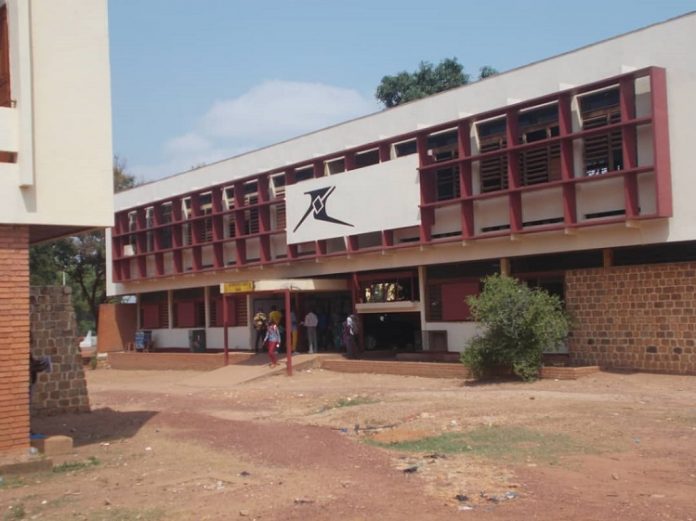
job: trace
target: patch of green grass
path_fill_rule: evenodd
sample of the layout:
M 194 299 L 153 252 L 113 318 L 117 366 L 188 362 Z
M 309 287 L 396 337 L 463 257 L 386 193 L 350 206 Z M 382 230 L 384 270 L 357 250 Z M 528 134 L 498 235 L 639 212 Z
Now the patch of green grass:
M 17 488 L 26 484 L 20 477 L 12 476 L 4 476 L 0 481 L 0 490 Z
M 323 412 L 329 410 L 340 408 L 370 404 L 378 403 L 380 401 L 367 397 L 361 397 L 359 396 L 354 398 L 352 397 L 345 398 L 341 398 L 332 404 L 326 405 L 321 408 L 319 412 Z
M 122 508 L 110 508 L 112 509 L 92 512 L 88 514 L 87 521 L 158 521 L 165 518 L 165 512 L 160 509 L 151 509 L 140 511 Z
M 481 427 L 465 433 L 447 433 L 437 436 L 408 441 L 388 443 L 368 441 L 368 443 L 391 449 L 408 452 L 449 453 L 468 453 L 486 458 L 514 462 L 529 460 L 550 463 L 555 463 L 558 457 L 564 454 L 585 453 L 592 451 L 566 434 L 549 434 L 518 427 Z
M 12 505 L 5 511 L 3 517 L 3 521 L 12 521 L 25 519 L 26 515 L 26 511 L 24 505 L 20 503 Z
M 96 466 L 97 466 L 101 463 L 96 457 L 92 456 L 86 461 L 76 462 L 66 462 L 62 464 L 54 466 L 52 470 L 55 473 L 61 473 L 82 470 Z

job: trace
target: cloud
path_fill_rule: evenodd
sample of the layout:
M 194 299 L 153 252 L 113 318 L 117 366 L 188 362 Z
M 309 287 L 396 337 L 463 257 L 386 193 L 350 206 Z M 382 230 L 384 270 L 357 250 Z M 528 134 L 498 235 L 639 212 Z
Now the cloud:
M 379 110 L 377 103 L 354 90 L 324 84 L 273 80 L 258 85 L 236 98 L 216 101 L 198 121 L 194 129 L 182 135 L 173 137 L 162 145 L 162 160 L 158 164 L 134 166 L 132 170 L 137 177 L 151 180 L 188 170 L 192 167 L 230 157 Z

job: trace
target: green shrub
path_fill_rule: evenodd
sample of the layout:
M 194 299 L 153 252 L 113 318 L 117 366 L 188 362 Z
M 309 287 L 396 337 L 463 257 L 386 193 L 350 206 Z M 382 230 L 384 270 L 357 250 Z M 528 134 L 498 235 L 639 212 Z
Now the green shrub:
M 481 324 L 483 333 L 474 337 L 468 344 L 461 357 L 462 362 L 470 368 L 476 376 L 481 376 L 498 367 L 511 368 L 513 372 L 524 380 L 533 380 L 537 378 L 542 362 L 542 355 L 545 349 L 555 349 L 568 335 L 570 323 L 569 318 L 563 309 L 561 300 L 541 289 L 532 289 L 522 282 L 507 276 L 493 275 L 484 279 L 484 288 L 480 295 L 467 299 L 473 318 Z

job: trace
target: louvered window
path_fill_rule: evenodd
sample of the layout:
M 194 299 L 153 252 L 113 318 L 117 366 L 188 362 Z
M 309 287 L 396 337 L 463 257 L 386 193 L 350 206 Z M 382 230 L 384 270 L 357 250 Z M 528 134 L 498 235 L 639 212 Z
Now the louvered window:
M 244 214 L 246 227 L 245 234 L 255 234 L 259 232 L 259 211 L 258 207 L 253 207 L 246 210 Z M 258 202 L 257 186 L 255 182 L 245 184 L 245 191 L 244 202 L 245 206 L 255 206 Z
M 442 320 L 442 284 L 430 284 L 428 287 L 428 313 L 427 320 L 430 321 L 437 322 Z
M 226 238 L 234 238 L 236 235 L 235 220 L 234 215 L 231 211 L 234 207 L 234 190 L 232 187 L 223 188 L 223 207 L 226 212 L 223 218 L 223 224 L 226 236 Z
M 191 222 L 184 222 L 182 225 L 183 245 L 192 245 L 192 231 Z M 190 198 L 182 199 L 182 216 L 185 221 L 191 218 L 191 202 Z
M 146 329 L 169 328 L 168 305 L 168 296 L 166 292 L 156 292 L 154 293 L 145 293 L 140 295 L 140 323 L 142 328 Z
M 128 213 L 128 231 L 132 234 L 128 236 L 128 242 L 129 250 L 128 254 L 132 255 L 137 252 L 136 241 L 136 236 L 134 232 L 137 230 L 137 211 L 132 211 Z
M 436 171 L 436 193 L 437 201 L 455 199 L 460 197 L 460 190 L 459 169 L 456 167 L 452 167 Z
M 147 231 L 146 234 L 146 251 L 150 252 L 154 250 L 154 233 L 152 229 L 154 225 L 154 207 L 148 207 L 145 211 L 146 219 L 146 223 L 145 223 Z
M 160 235 L 160 248 L 163 249 L 171 248 L 172 242 L 172 232 L 171 227 L 167 226 L 163 228 L 160 228 L 158 232 Z M 160 224 L 164 225 L 172 222 L 172 203 L 164 203 L 161 208 L 161 220 Z
M 457 134 L 456 130 L 450 130 L 428 136 L 427 146 L 428 154 L 434 162 L 441 162 L 458 158 L 458 151 Z M 436 200 L 440 201 L 454 199 L 460 196 L 459 170 L 457 166 L 436 170 L 435 173 Z
M 507 157 L 505 153 L 500 154 L 480 161 L 480 172 L 481 192 L 484 193 L 507 189 L 508 187 L 507 164 L 508 166 Z M 506 127 L 506 122 L 505 118 L 501 118 L 489 122 L 478 125 L 478 131 L 480 146 L 480 153 L 486 153 L 504 149 L 508 145 L 505 137 Z
M 169 328 L 168 300 L 166 298 L 160 301 L 158 305 L 159 317 L 159 324 L 160 328 Z
M 201 206 L 200 211 L 202 216 L 207 216 L 202 219 L 200 226 L 201 226 L 201 240 L 204 242 L 209 242 L 213 240 L 213 220 L 211 216 L 212 214 L 212 193 L 208 193 L 201 196 Z
M 561 175 L 560 168 L 560 143 L 554 143 L 522 151 L 519 156 L 519 163 L 520 181 L 523 186 L 543 183 L 560 179 Z M 544 140 L 559 135 L 558 118 L 558 109 L 556 104 L 520 114 L 518 124 L 520 134 L 519 142 L 523 144 Z
M 229 327 L 247 326 L 246 295 L 231 295 L 227 297 L 227 321 Z M 223 298 L 216 287 L 211 288 L 209 305 L 210 313 L 210 327 L 224 327 Z
M 285 175 L 279 175 L 272 178 L 271 188 L 272 190 L 272 197 L 275 199 L 281 199 L 283 202 L 272 207 L 275 215 L 275 225 L 273 229 L 278 230 L 282 230 L 286 228 L 286 208 L 284 200 L 285 198 Z
M 612 171 L 621 170 L 623 166 L 621 129 L 617 129 L 606 133 L 591 136 L 584 139 L 584 153 L 585 175 L 589 176 L 600 175 Z M 601 127 L 620 122 L 619 93 L 618 88 L 585 96 L 580 101 L 583 124 L 583 129 L 587 130 Z
M 205 307 L 202 287 L 197 289 L 179 290 L 175 290 L 173 296 L 174 327 L 180 328 L 201 327 L 205 327 Z

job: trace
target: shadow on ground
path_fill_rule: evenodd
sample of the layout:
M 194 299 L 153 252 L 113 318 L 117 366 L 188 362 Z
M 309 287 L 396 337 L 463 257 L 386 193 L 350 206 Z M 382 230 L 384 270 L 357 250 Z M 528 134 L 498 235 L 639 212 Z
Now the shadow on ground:
M 66 414 L 54 416 L 32 418 L 32 431 L 48 436 L 55 435 L 63 435 L 73 437 L 74 447 L 88 445 L 93 443 L 133 437 L 151 419 L 156 415 L 159 411 L 137 411 L 121 412 L 108 408 L 101 408 L 88 413 L 76 414 Z

